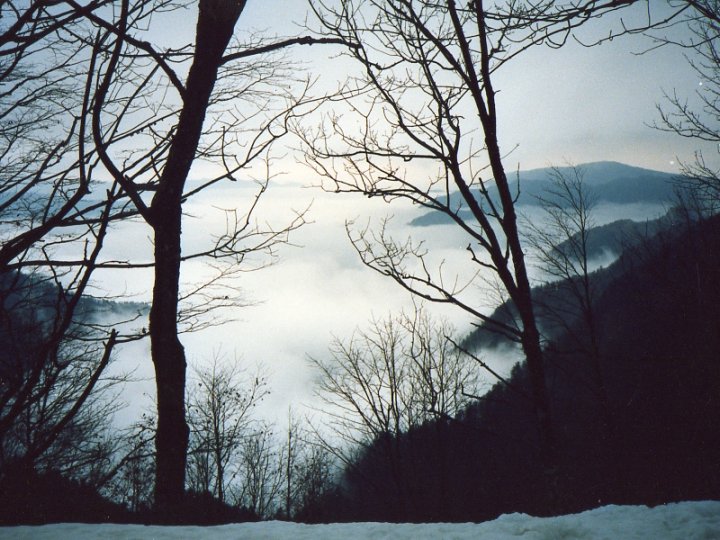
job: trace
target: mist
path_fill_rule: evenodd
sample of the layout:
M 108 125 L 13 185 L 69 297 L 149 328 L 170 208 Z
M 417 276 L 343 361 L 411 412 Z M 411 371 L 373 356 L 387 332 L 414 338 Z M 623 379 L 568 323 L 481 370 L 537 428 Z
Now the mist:
M 313 374 L 307 356 L 322 358 L 334 337 L 344 339 L 373 319 L 413 308 L 413 297 L 391 280 L 364 266 L 347 236 L 346 225 L 355 232 L 366 227 L 377 230 L 383 219 L 390 218 L 388 229 L 399 243 L 409 237 L 427 246 L 431 265 L 445 264 L 444 280 L 465 283 L 478 271 L 464 249 L 469 239 L 455 226 L 412 227 L 409 222 L 427 210 L 408 204 L 389 204 L 352 195 L 329 193 L 291 181 L 271 186 L 262 197 L 254 218 L 277 228 L 305 209 L 308 223 L 291 235 L 289 244 L 281 247 L 274 258 L 257 257 L 247 263 L 250 269 L 267 264 L 265 268 L 241 273 L 227 283 L 246 307 L 221 309 L 213 315 L 221 322 L 202 331 L 182 334 L 181 339 L 191 365 L 203 366 L 219 353 L 251 370 L 260 364 L 267 369 L 271 393 L 258 408 L 258 414 L 267 420 L 283 422 L 289 408 L 309 413 L 318 405 L 313 394 Z M 245 185 L 230 184 L 212 188 L 185 205 L 183 253 L 206 248 L 214 237 L 225 231 L 226 210 L 236 207 L 242 215 L 256 194 L 257 186 L 250 182 Z M 118 415 L 118 423 L 125 426 L 153 407 L 154 383 L 148 338 L 119 347 L 112 373 L 129 372 L 133 375 L 123 399 L 128 407 Z M 149 302 L 153 272 L 149 269 L 98 271 L 95 276 L 97 291 L 135 301 Z M 111 260 L 148 261 L 152 252 L 152 241 L 142 223 L 123 223 L 113 231 L 104 256 Z M 666 213 L 666 206 L 654 204 L 603 204 L 593 210 L 594 225 L 601 225 L 618 219 L 649 220 Z M 473 330 L 475 321 L 467 314 L 451 306 L 430 303 L 425 306 L 431 315 L 449 320 L 460 338 Z M 478 354 L 494 370 L 506 377 L 520 357 L 516 349 L 479 350 Z M 482 285 L 472 285 L 462 294 L 489 315 L 500 302 L 494 291 Z M 186 287 L 207 277 L 208 267 L 198 260 L 183 264 L 182 281 Z M 617 258 L 617 253 L 607 252 L 591 261 L 592 269 L 607 266 Z M 542 211 L 536 206 L 520 206 L 519 211 L 527 220 L 538 219 Z M 496 380 L 488 373 L 482 375 L 487 390 Z M 133 323 L 135 330 L 148 325 L 143 317 Z M 537 268 L 530 267 L 535 282 L 542 280 Z

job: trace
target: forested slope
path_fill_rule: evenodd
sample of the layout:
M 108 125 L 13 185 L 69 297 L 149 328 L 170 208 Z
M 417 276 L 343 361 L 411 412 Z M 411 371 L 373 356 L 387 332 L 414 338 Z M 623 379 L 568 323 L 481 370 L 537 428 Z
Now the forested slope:
M 608 403 L 599 398 L 598 380 L 585 355 L 575 348 L 567 334 L 558 335 L 547 349 L 549 387 L 561 462 L 558 490 L 561 505 L 567 512 L 609 503 L 658 504 L 669 501 L 720 497 L 720 462 L 717 458 L 720 433 L 720 218 L 715 218 L 662 233 L 626 252 L 611 268 L 613 279 L 604 287 L 596 308 L 601 348 L 601 379 Z M 508 382 L 498 382 L 491 391 L 457 419 L 431 422 L 400 437 L 382 437 L 370 448 L 360 453 L 355 463 L 346 468 L 341 485 L 316 519 L 381 520 L 484 520 L 503 513 L 519 511 L 540 514 L 551 511 L 537 453 L 537 436 L 524 365 L 517 366 Z

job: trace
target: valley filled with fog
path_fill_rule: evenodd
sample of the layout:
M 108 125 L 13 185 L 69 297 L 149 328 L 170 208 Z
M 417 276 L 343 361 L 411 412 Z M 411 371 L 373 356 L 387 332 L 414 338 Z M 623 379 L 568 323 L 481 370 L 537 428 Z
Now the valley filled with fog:
M 346 339 L 371 321 L 405 309 L 413 310 L 413 297 L 385 277 L 363 265 L 346 233 L 346 221 L 351 230 L 379 226 L 383 219 L 390 218 L 389 229 L 397 240 L 411 239 L 425 243 L 437 264 L 446 260 L 447 280 L 467 281 L 476 271 L 466 252 L 467 237 L 453 225 L 412 226 L 410 221 L 425 214 L 427 210 L 398 201 L 390 204 L 353 195 L 328 193 L 312 186 L 285 182 L 266 191 L 260 209 L 264 219 L 277 224 L 290 220 L 295 212 L 307 209 L 307 223 L 291 236 L 291 245 L 281 247 L 273 265 L 226 280 L 228 285 L 248 307 L 217 310 L 217 325 L 182 336 L 191 365 L 198 366 L 209 363 L 215 355 L 237 362 L 252 372 L 259 363 L 267 369 L 271 392 L 258 409 L 268 420 L 285 422 L 289 406 L 301 414 L 312 414 L 317 404 L 313 395 L 314 373 L 306 358 L 326 356 L 333 337 Z M 213 236 L 224 233 L 225 209 L 245 207 L 253 198 L 252 186 L 231 185 L 211 189 L 186 206 L 184 251 L 206 249 Z M 123 396 L 129 407 L 119 415 L 120 424 L 136 420 L 139 411 L 151 409 L 154 386 L 148 340 L 125 345 L 118 353 L 113 369 L 132 372 L 134 379 Z M 152 278 L 149 270 L 117 270 L 97 272 L 98 290 L 143 302 L 148 301 Z M 596 227 L 620 219 L 642 221 L 659 218 L 673 203 L 637 202 L 623 204 L 600 201 L 591 212 Z M 137 223 L 115 229 L 106 254 L 109 259 L 148 260 L 152 247 L 148 236 Z M 424 302 L 428 311 L 451 322 L 460 338 L 472 330 L 473 318 L 453 307 Z M 506 376 L 520 356 L 509 351 L 486 351 L 485 355 L 495 369 Z M 497 297 L 490 287 L 472 287 L 467 293 L 489 313 L 497 307 Z M 190 262 L 183 267 L 183 283 L 194 284 L 210 275 L 202 262 Z M 543 220 L 543 210 L 537 205 L 519 205 L 521 222 Z M 593 268 L 610 264 L 619 253 L 608 252 L 591 262 Z M 135 328 L 147 327 L 146 319 L 134 322 Z M 534 269 L 536 283 L 542 280 L 539 270 Z M 256 257 L 259 264 L 268 262 L 269 258 Z M 490 378 L 485 383 L 488 389 L 495 381 Z

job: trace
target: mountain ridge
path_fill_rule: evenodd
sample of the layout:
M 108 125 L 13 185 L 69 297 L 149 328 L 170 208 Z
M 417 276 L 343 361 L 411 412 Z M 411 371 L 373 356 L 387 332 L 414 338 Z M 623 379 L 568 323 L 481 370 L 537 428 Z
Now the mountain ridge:
M 675 196 L 677 174 L 662 172 L 611 161 L 601 161 L 583 164 L 575 167 L 570 166 L 541 168 L 513 173 L 508 176 L 511 188 L 517 199 L 516 205 L 536 206 L 540 204 L 540 197 L 549 198 L 549 189 L 552 185 L 554 172 L 567 175 L 573 173 L 573 168 L 581 171 L 585 185 L 589 187 L 597 203 L 629 204 L 636 203 L 664 203 L 670 201 Z M 429 211 L 411 220 L 409 225 L 418 227 L 448 224 L 453 221 L 444 213 L 437 211 Z M 472 219 L 469 210 L 465 207 L 458 192 L 452 192 L 449 199 L 457 206 L 458 215 L 464 219 Z M 491 180 L 488 190 L 494 200 L 498 200 L 497 190 Z

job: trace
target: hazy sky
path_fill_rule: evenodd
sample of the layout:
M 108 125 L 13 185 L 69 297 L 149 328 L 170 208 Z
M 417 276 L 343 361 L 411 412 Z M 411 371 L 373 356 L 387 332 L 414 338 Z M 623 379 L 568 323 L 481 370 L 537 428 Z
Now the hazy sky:
M 536 47 L 509 63 L 498 72 L 494 82 L 499 91 L 498 100 L 501 144 L 506 151 L 519 146 L 506 162 L 509 168 L 531 169 L 570 160 L 576 163 L 611 160 L 672 172 L 676 170 L 677 158 L 690 159 L 697 146 L 696 141 L 685 141 L 648 127 L 658 119 L 656 106 L 665 103 L 663 92 L 677 91 L 679 95 L 692 99 L 702 82 L 690 67 L 681 48 L 667 46 L 652 51 L 654 41 L 644 35 L 615 38 L 596 47 L 585 47 L 572 40 L 559 49 Z M 251 2 L 238 27 L 240 31 L 250 28 L 275 30 L 279 33 L 292 32 L 305 18 L 304 0 Z M 585 26 L 577 32 L 586 44 L 608 35 L 610 27 L 617 31 L 624 26 L 640 25 L 647 20 L 648 4 L 640 1 L 636 6 Z M 328 62 L 323 48 L 304 48 L 295 49 L 299 59 L 314 59 L 313 67 L 323 79 L 342 78 L 346 63 Z M 656 19 L 668 13 L 666 1 L 652 0 L 651 12 Z M 658 35 L 683 36 L 679 29 L 657 30 Z
M 282 248 L 278 265 L 243 277 L 240 284 L 248 299 L 260 304 L 232 314 L 238 321 L 183 338 L 190 362 L 202 362 L 218 350 L 249 365 L 262 361 L 272 372 L 273 395 L 268 399 L 267 410 L 284 410 L 289 403 L 309 403 L 312 376 L 307 367 L 306 354 L 323 355 L 333 336 L 348 337 L 354 328 L 365 325 L 371 316 L 381 317 L 412 302 L 398 286 L 362 266 L 344 234 L 344 220 L 357 218 L 360 222 L 392 213 L 401 234 L 420 234 L 404 226 L 417 211 L 406 206 L 388 206 L 365 198 L 330 194 L 306 187 L 318 183 L 309 170 L 298 165 L 291 152 L 282 163 L 287 175 L 265 195 L 258 217 L 281 221 L 314 201 L 308 217 L 312 222 L 293 238 L 298 247 Z M 682 51 L 667 46 L 643 55 L 632 54 L 650 48 L 651 41 L 632 36 L 588 49 L 572 42 L 560 50 L 536 48 L 507 66 L 496 78 L 502 149 L 518 148 L 505 160 L 508 169 L 530 169 L 556 164 L 609 160 L 666 171 L 677 171 L 677 159 L 690 159 L 698 144 L 647 127 L 657 119 L 656 105 L 663 102 L 663 89 L 691 98 L 701 82 L 688 66 Z M 184 230 L 187 249 L 206 241 L 205 231 L 221 226 L 222 213 L 212 211 L 212 205 L 245 205 L 252 195 L 252 186 L 231 184 L 214 189 L 188 204 Z M 268 29 L 270 33 L 292 34 L 294 22 L 302 22 L 305 15 L 303 0 L 250 2 L 237 28 L 241 32 Z M 332 87 L 343 79 L 343 62 L 326 58 L 330 49 L 302 47 L 290 54 L 291 61 L 304 62 L 320 80 L 319 86 Z M 99 277 L 109 289 L 137 293 L 139 298 L 148 298 L 150 272 L 105 273 Z M 151 249 L 147 230 L 126 226 L 108 244 L 108 255 Z M 149 379 L 130 394 L 152 393 L 149 343 L 133 344 L 123 356 L 124 367 L 140 360 L 137 376 Z M 452 228 L 422 229 L 443 256 L 457 257 L 468 243 Z M 166 40 L 180 43 L 193 41 L 192 12 L 176 15 Z M 464 314 L 446 309 L 434 309 L 449 317 L 462 332 L 468 330 L 470 321 Z M 202 271 L 196 264 L 183 268 L 183 279 L 190 280 Z M 705 154 L 717 157 L 716 148 L 705 145 Z
M 690 159 L 698 144 L 649 128 L 658 118 L 656 106 L 665 103 L 663 92 L 677 91 L 680 96 L 692 99 L 702 82 L 689 66 L 683 49 L 668 46 L 649 51 L 655 43 L 646 36 L 634 35 L 614 39 L 595 47 L 585 47 L 572 40 L 560 49 L 537 47 L 516 58 L 498 72 L 494 82 L 498 95 L 501 144 L 506 151 L 519 146 L 506 162 L 509 168 L 531 169 L 568 161 L 577 163 L 611 160 L 672 172 L 676 170 L 677 158 Z M 306 18 L 312 27 L 312 19 L 305 7 L 305 0 L 269 0 L 264 2 L 250 1 L 237 26 L 238 34 L 288 35 L 297 32 Z M 346 76 L 347 61 L 329 58 L 338 50 L 331 47 L 303 47 L 294 48 L 289 54 L 289 60 L 307 68 L 310 75 L 319 78 L 319 87 L 332 87 Z M 611 26 L 617 31 L 621 25 L 641 24 L 647 17 L 647 2 L 639 2 L 636 6 L 601 20 L 591 22 L 577 32 L 586 43 L 607 35 Z M 169 39 L 181 43 L 193 41 L 193 11 L 184 11 L 176 16 Z M 665 1 L 655 0 L 651 2 L 653 17 L 659 17 L 669 12 Z M 681 35 L 677 29 L 656 31 L 663 35 Z

